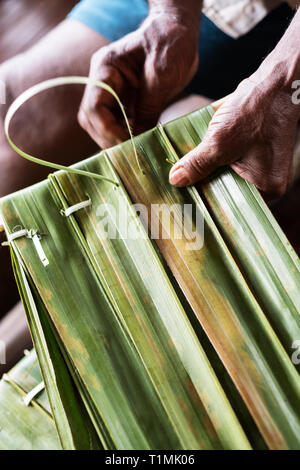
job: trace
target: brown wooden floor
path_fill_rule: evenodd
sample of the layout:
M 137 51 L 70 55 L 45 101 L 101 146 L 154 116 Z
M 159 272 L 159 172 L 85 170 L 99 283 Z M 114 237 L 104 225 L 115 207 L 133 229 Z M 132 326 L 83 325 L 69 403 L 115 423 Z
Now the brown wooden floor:
M 56 25 L 65 18 L 68 13 L 77 2 L 76 0 L 0 0 L 0 62 L 28 48 L 44 35 Z

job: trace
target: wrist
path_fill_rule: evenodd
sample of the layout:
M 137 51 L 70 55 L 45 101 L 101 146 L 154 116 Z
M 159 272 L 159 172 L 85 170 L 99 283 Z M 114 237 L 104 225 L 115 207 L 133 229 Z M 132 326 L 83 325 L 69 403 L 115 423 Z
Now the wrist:
M 259 73 L 262 79 L 266 79 L 274 88 L 278 88 L 285 92 L 290 93 L 292 89 L 293 82 L 296 80 L 300 80 L 300 51 L 299 47 L 300 35 L 300 9 L 296 14 L 292 22 L 286 32 L 273 51 L 266 58 L 262 63 L 257 72 Z
M 202 0 L 185 0 L 185 2 L 180 1 L 176 0 L 149 0 L 149 16 L 168 15 L 170 19 L 174 19 L 177 23 L 191 27 L 199 31 L 200 29 L 200 24 L 202 5 Z
M 265 60 L 261 65 L 257 72 L 261 76 L 261 81 L 266 80 L 269 86 L 288 92 L 291 91 L 292 85 L 295 80 L 300 80 L 300 51 L 277 50 L 275 49 Z
M 278 112 L 294 123 L 298 121 L 300 116 L 300 100 L 293 99 L 295 94 L 295 88 L 293 85 L 298 76 L 300 80 L 300 75 L 295 74 L 295 64 L 281 56 L 280 60 L 276 57 L 269 57 L 265 60 L 257 71 L 251 76 L 246 81 L 249 88 L 249 93 L 255 97 L 254 103 L 263 103 L 267 110 L 274 102 L 281 103 L 278 106 Z M 297 97 L 300 95 L 298 91 Z

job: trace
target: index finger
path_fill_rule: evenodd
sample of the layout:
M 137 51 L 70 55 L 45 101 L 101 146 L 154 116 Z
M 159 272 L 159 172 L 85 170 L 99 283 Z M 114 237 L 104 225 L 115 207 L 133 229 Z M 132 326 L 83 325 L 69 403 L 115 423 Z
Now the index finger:
M 84 114 L 85 118 L 83 125 L 95 141 L 103 148 L 113 145 L 127 139 L 128 135 L 116 111 L 118 106 L 115 97 L 105 90 L 89 84 L 86 88 L 81 105 L 81 115 Z M 112 66 L 104 66 L 98 74 L 92 73 L 90 77 L 93 80 L 99 80 L 109 85 L 122 100 L 122 93 L 124 89 L 124 80 L 119 71 Z

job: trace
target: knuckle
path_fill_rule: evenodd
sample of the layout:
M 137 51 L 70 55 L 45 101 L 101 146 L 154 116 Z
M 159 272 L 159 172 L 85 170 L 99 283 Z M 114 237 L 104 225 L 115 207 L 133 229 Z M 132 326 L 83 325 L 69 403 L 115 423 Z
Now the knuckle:
M 85 101 L 83 107 L 84 110 L 86 115 L 89 115 L 93 113 L 97 110 L 97 105 L 98 101 L 96 93 L 90 92 Z
M 200 153 L 194 151 L 186 161 L 184 165 L 188 170 L 194 174 L 198 175 L 200 176 L 203 172 L 205 168 L 206 164 L 206 160 L 202 152 Z
M 220 155 L 221 155 L 219 143 L 215 140 L 209 141 L 209 145 L 202 146 L 201 151 L 196 149 L 194 154 L 193 154 L 191 159 L 190 164 L 193 168 L 195 170 L 199 173 L 203 173 L 204 170 L 216 165 L 220 159 Z
M 191 159 L 190 164 L 193 169 L 198 172 L 201 172 L 205 164 L 205 159 L 203 156 L 203 154 L 197 154 L 193 156 L 195 157 Z
M 110 65 L 114 63 L 115 62 L 118 55 L 116 51 L 109 44 L 108 46 L 104 46 L 93 54 L 91 58 L 91 68 L 93 69 L 97 69 L 102 66 L 106 65 Z
M 99 64 L 99 63 L 103 62 L 103 60 L 106 54 L 108 46 L 105 46 L 103 47 L 94 53 L 92 54 L 91 61 L 91 66 L 92 68 L 98 66 Z
M 82 107 L 81 107 L 77 115 L 78 123 L 79 121 L 80 126 L 86 130 L 88 129 L 88 120 L 84 111 Z
M 83 119 L 97 111 L 99 103 L 100 92 L 99 88 L 90 86 L 88 86 L 85 93 L 79 112 L 79 113 L 83 113 L 84 116 Z

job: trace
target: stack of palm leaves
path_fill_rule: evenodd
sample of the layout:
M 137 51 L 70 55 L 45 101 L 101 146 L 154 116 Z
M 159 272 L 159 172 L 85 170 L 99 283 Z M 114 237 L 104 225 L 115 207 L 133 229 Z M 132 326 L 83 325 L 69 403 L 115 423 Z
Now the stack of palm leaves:
M 25 357 L 13 368 L 9 374 L 4 375 L 0 383 L 0 414 L 1 418 L 0 441 L 0 449 L 8 449 L 25 450 L 29 449 L 36 450 L 50 449 L 53 450 L 61 448 L 54 424 L 49 403 L 38 364 L 35 352 L 26 353 Z
M 104 175 L 103 181 L 64 171 L 57 172 L 41 183 L 0 200 L 1 212 L 10 245 L 15 272 L 61 445 L 68 449 L 247 449 L 251 448 L 300 449 L 300 377 L 291 359 L 293 343 L 300 339 L 300 262 L 255 188 L 227 169 L 214 176 L 202 186 L 200 194 L 195 188 L 177 189 L 168 183 L 169 165 L 200 142 L 205 133 L 213 112 L 212 108 L 208 107 L 134 138 L 137 159 L 130 140 L 76 165 L 73 169 Z M 9 447 L 9 441 L 0 434 L 0 446 Z M 191 208 L 187 221 L 182 218 L 185 207 Z M 25 440 L 30 440 L 30 430 L 24 428 Z M 195 238 L 199 244 L 190 248 Z

